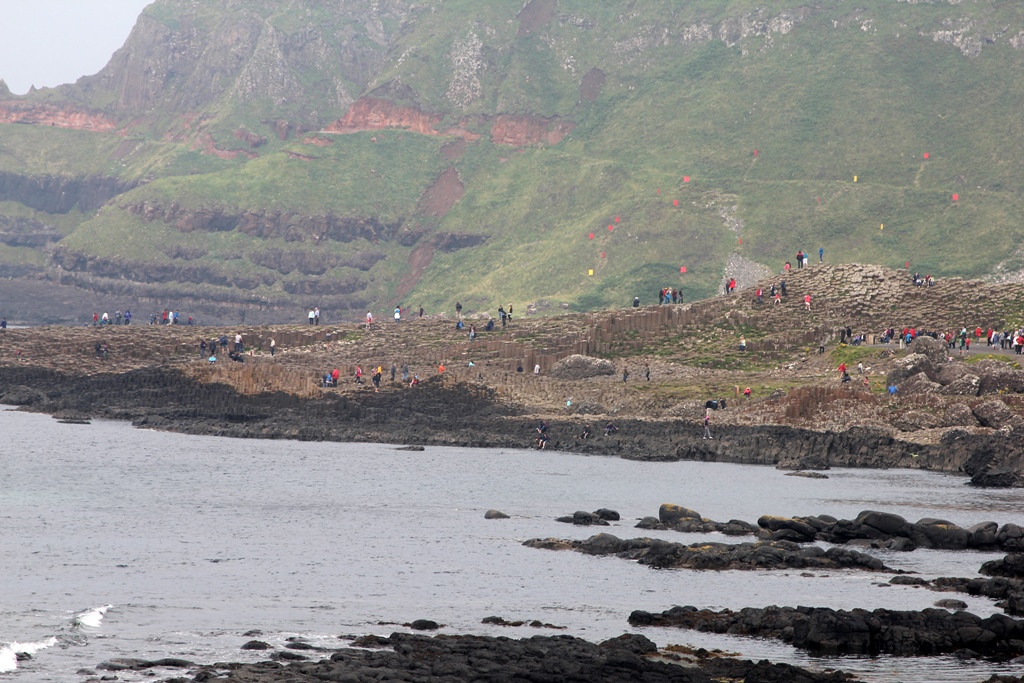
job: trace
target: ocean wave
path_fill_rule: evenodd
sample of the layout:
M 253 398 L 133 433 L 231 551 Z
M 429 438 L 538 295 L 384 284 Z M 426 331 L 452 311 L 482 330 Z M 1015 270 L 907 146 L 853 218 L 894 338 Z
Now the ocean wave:
M 105 614 L 113 605 L 104 605 L 87 609 L 80 612 L 75 615 L 72 620 L 72 625 L 76 627 L 81 627 L 98 628 L 101 624 L 103 618 Z
M 17 669 L 18 657 L 18 653 L 26 653 L 33 656 L 39 650 L 51 647 L 57 643 L 57 637 L 50 637 L 42 640 L 28 643 L 12 642 L 0 645 L 0 673 L 13 671 Z

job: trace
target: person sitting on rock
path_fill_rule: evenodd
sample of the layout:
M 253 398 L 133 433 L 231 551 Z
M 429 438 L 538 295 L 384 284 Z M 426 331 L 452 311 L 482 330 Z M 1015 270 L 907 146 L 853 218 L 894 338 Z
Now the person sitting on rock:
M 493 331 L 495 326 L 495 324 L 493 318 L 489 318 L 487 323 L 485 327 L 485 331 Z
M 617 433 L 620 429 L 610 421 L 605 425 L 605 436 L 608 436 Z
M 418 386 L 418 385 L 420 381 L 418 375 L 414 374 L 411 381 L 410 382 L 410 388 Z
M 588 439 L 591 434 L 591 428 L 589 423 L 584 423 L 582 431 L 577 438 L 580 440 L 584 440 Z

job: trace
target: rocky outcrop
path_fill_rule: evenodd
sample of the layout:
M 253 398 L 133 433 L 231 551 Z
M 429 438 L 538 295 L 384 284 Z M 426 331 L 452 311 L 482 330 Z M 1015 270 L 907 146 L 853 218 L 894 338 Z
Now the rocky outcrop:
M 395 633 L 389 637 L 363 636 L 352 640 L 352 647 L 342 647 L 321 661 L 292 660 L 280 663 L 218 664 L 195 667 L 195 680 L 222 680 L 226 683 L 257 681 L 264 683 L 319 683 L 323 681 L 363 681 L 374 680 L 411 681 L 434 680 L 461 683 L 490 680 L 529 681 L 643 681 L 647 683 L 713 683 L 724 680 L 800 683 L 856 683 L 840 671 L 814 672 L 790 665 L 709 656 L 707 652 L 690 657 L 674 653 L 658 654 L 656 644 L 643 635 L 629 633 L 596 644 L 571 636 L 534 636 L 522 639 L 469 635 L 434 635 Z
M 838 519 L 827 515 L 792 517 L 761 515 L 756 525 L 740 520 L 720 522 L 705 518 L 693 510 L 675 504 L 662 504 L 658 517 L 645 517 L 635 527 L 645 529 L 674 530 L 686 533 L 723 533 L 729 535 L 755 535 L 763 541 L 784 541 L 796 543 L 826 542 L 840 545 L 849 544 L 906 551 L 912 551 L 919 547 L 952 550 L 978 549 L 983 550 L 1001 549 L 1014 550 L 1024 547 L 1021 528 L 1014 524 L 1006 524 L 1001 527 L 995 522 L 984 522 L 966 529 L 945 520 L 924 518 L 913 524 L 898 514 L 869 510 L 863 511 L 854 520 Z
M 550 371 L 552 377 L 564 379 L 579 379 L 591 377 L 615 375 L 616 370 L 614 364 L 607 360 L 579 354 L 573 354 L 557 362 Z
M 36 210 L 52 214 L 65 214 L 75 209 L 85 212 L 94 211 L 114 197 L 134 187 L 135 183 L 123 181 L 116 178 L 95 176 L 78 178 L 62 176 L 29 176 L 6 172 L 0 172 L 0 201 L 14 201 Z
M 629 624 L 642 627 L 667 626 L 718 633 L 780 639 L 796 647 L 821 655 L 864 655 L 925 656 L 968 651 L 1002 659 L 1009 659 L 1024 654 L 1024 623 L 1003 615 L 995 615 L 985 618 L 961 611 L 952 613 L 943 609 L 927 609 L 920 611 L 873 610 L 839 610 L 811 607 L 786 607 L 746 608 L 739 611 L 725 610 L 718 612 L 688 607 L 675 607 L 659 614 L 635 610 L 629 617 Z
M 346 217 L 331 215 L 313 215 L 297 213 L 260 210 L 233 212 L 223 208 L 187 208 L 176 203 L 167 204 L 153 201 L 126 203 L 122 208 L 146 222 L 160 221 L 182 232 L 219 232 L 238 231 L 251 236 L 269 239 L 280 238 L 288 242 L 309 242 L 317 244 L 325 240 L 347 243 L 359 239 L 371 241 L 393 241 L 402 222 L 384 223 L 369 217 Z
M 102 112 L 76 108 L 70 105 L 57 106 L 18 100 L 0 101 L 0 123 L 28 124 L 100 132 L 108 132 L 116 130 L 117 124 L 113 118 Z
M 803 547 L 787 541 L 766 541 L 733 545 L 720 543 L 698 543 L 686 545 L 648 538 L 623 540 L 609 534 L 599 534 L 584 540 L 532 539 L 523 543 L 527 547 L 558 550 L 572 550 L 591 555 L 612 555 L 658 569 L 679 568 L 709 570 L 795 569 L 800 568 L 831 569 L 850 568 L 872 571 L 897 571 L 887 567 L 877 558 L 856 551 L 840 548 Z
M 421 111 L 417 106 L 399 104 L 386 99 L 375 97 L 364 97 L 353 103 L 344 116 L 323 128 L 324 133 L 342 134 L 370 130 L 400 129 L 423 135 L 441 135 L 456 136 L 468 141 L 479 140 L 479 134 L 471 132 L 481 118 L 462 120 L 453 125 L 445 126 L 446 117 L 440 113 L 429 113 Z M 502 114 L 492 117 L 481 117 L 485 121 L 490 121 L 490 139 L 496 144 L 519 147 L 541 144 L 554 146 L 573 130 L 576 123 L 556 117 L 545 117 L 527 114 L 521 115 Z

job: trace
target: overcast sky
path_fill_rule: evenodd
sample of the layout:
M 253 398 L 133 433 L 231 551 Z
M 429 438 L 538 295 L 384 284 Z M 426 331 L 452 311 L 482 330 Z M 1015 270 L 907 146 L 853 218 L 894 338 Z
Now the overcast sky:
M 143 8 L 154 0 L 0 0 L 0 77 L 15 94 L 25 94 L 30 86 L 45 87 L 74 82 L 81 76 L 94 74 L 103 68 L 115 50 L 122 46 Z

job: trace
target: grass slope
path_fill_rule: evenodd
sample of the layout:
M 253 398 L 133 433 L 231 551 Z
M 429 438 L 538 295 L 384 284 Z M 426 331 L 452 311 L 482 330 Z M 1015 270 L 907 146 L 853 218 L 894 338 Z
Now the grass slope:
M 226 256 L 266 247 L 352 251 L 372 247 L 388 254 L 372 272 L 371 292 L 380 307 L 393 302 L 411 248 L 394 244 L 261 244 L 246 235 L 184 234 L 163 225 L 145 224 L 118 208 L 131 201 L 175 202 L 185 207 L 340 215 L 427 226 L 434 231 L 487 236 L 482 246 L 436 254 L 406 302 L 436 310 L 450 309 L 457 297 L 472 310 L 544 300 L 587 310 L 651 297 L 660 286 L 680 287 L 688 300 L 715 292 L 731 251 L 777 269 L 799 249 L 825 248 L 826 259 L 901 265 L 935 275 L 975 276 L 1021 263 L 1016 251 L 1024 235 L 1019 213 L 1024 160 L 1013 141 L 1024 137 L 1024 53 L 1010 42 L 1024 33 L 1024 6 L 1018 3 L 914 4 L 867 0 L 855 8 L 838 1 L 815 4 L 708 0 L 625 3 L 450 0 L 414 14 L 365 92 L 386 84 L 402 84 L 402 102 L 447 115 L 444 126 L 464 120 L 472 130 L 488 131 L 482 115 L 531 114 L 572 120 L 575 130 L 556 146 L 516 149 L 494 145 L 484 136 L 454 162 L 466 194 L 442 219 L 417 213 L 419 198 L 448 163 L 439 152 L 446 139 L 400 131 L 335 136 L 326 148 L 275 139 L 266 118 L 291 110 L 225 99 L 208 111 L 203 126 L 221 148 L 246 148 L 233 134 L 240 126 L 268 137 L 255 159 L 222 160 L 201 152 L 182 128 L 182 144 L 146 135 L 128 152 L 122 136 L 5 125 L 0 142 L 0 171 L 154 179 L 111 203 L 63 240 L 68 247 L 102 256 L 160 260 L 168 245 L 202 246 L 212 267 L 244 270 L 260 267 Z M 354 18 L 329 26 L 336 34 L 367 41 L 371 24 Z M 579 80 L 594 68 L 604 73 L 605 83 L 593 101 L 580 97 Z M 305 24 L 290 6 L 269 19 L 281 33 L 300 32 Z M 182 5 L 162 1 L 147 11 L 172 25 Z M 312 69 L 297 76 L 307 88 L 320 82 Z M 200 12 L 203 27 L 217 26 L 220 15 Z

